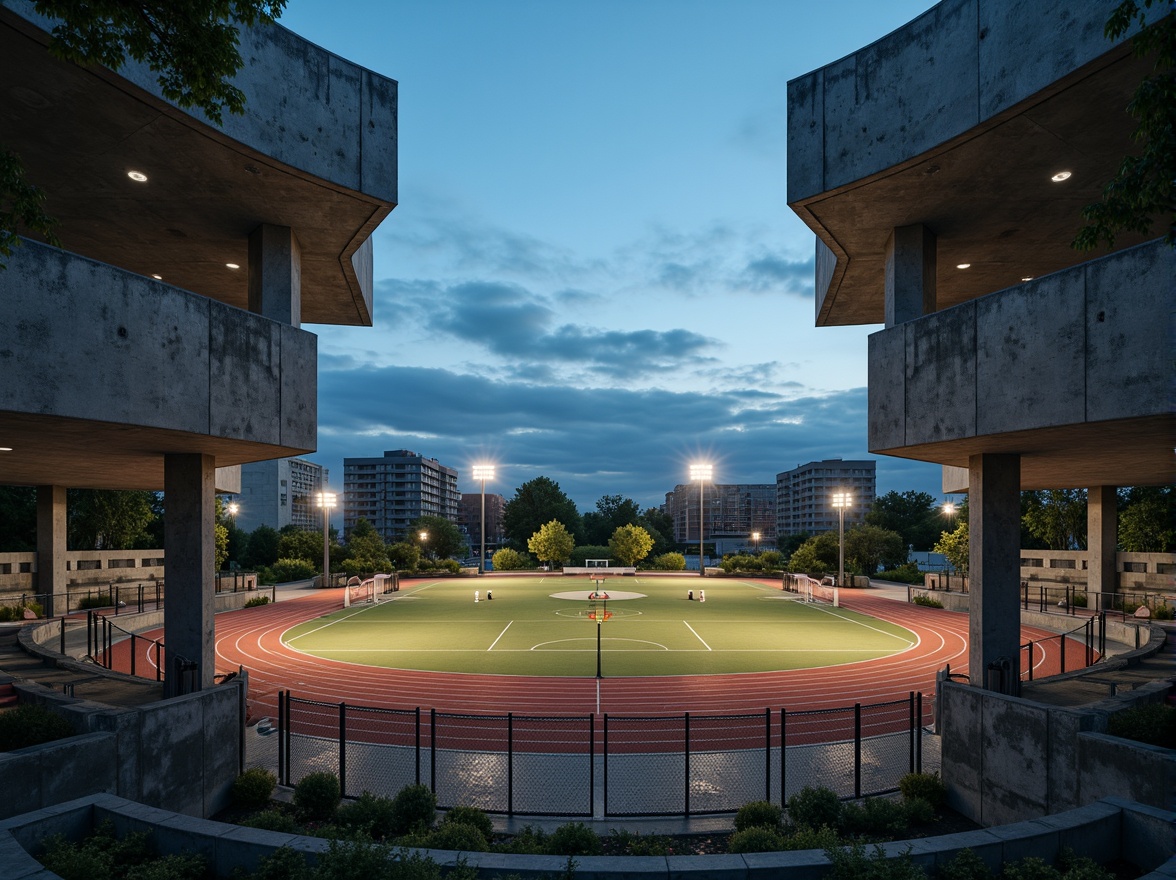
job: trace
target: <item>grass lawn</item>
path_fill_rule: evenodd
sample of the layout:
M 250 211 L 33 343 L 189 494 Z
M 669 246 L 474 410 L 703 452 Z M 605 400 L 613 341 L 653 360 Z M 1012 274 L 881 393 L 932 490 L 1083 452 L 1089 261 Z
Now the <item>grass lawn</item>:
M 595 676 L 598 624 L 589 618 L 588 595 L 596 586 L 587 579 L 554 575 L 546 578 L 490 578 L 407 582 L 402 590 L 379 603 L 356 605 L 289 629 L 282 638 L 292 648 L 316 656 L 367 665 L 421 670 L 552 676 Z M 916 637 L 901 627 L 830 605 L 808 604 L 776 587 L 731 579 L 706 580 L 703 584 L 681 578 L 623 577 L 605 581 L 610 619 L 600 625 L 603 674 L 608 677 L 752 672 L 834 665 L 889 656 L 913 646 Z M 706 592 L 706 602 L 699 602 L 699 586 Z M 475 588 L 481 601 L 474 603 Z

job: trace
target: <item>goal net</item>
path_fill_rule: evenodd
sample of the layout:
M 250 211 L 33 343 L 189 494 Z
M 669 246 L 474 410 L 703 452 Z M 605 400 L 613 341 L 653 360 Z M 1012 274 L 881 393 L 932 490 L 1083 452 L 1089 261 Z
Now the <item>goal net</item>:
M 344 606 L 349 607 L 355 604 L 375 601 L 375 580 L 371 578 L 363 580 L 356 576 L 352 576 L 348 581 L 345 589 Z

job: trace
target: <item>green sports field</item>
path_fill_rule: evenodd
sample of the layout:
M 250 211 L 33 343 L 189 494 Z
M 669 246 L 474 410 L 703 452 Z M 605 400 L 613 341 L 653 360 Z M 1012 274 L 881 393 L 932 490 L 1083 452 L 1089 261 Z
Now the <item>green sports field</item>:
M 286 630 L 282 640 L 293 649 L 320 657 L 367 665 L 420 670 L 556 676 L 595 676 L 598 623 L 588 617 L 593 582 L 576 577 L 407 580 L 402 589 L 376 604 L 359 604 Z M 901 627 L 830 605 L 808 604 L 776 587 L 748 581 L 626 577 L 604 582 L 610 619 L 599 625 L 604 676 L 711 674 L 819 667 L 884 657 L 912 647 L 916 637 Z M 706 602 L 699 602 L 699 587 L 705 591 Z

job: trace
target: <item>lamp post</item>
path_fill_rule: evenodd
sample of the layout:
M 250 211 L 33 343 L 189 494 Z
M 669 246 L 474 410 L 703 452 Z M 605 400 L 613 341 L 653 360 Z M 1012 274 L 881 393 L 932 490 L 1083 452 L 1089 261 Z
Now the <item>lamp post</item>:
M 321 585 L 326 588 L 329 584 L 329 524 L 330 510 L 336 506 L 336 494 L 324 490 L 316 493 L 316 502 L 323 512 L 323 572 Z
M 755 551 L 755 555 L 758 555 L 758 546 L 761 535 L 761 533 L 757 531 L 752 531 L 752 537 L 754 544 Z
M 419 532 L 419 536 L 426 560 L 428 559 L 427 546 L 428 532 L 423 530 Z
M 844 513 L 846 508 L 850 506 L 852 499 L 851 493 L 843 491 L 832 494 L 832 506 L 838 510 L 839 514 L 839 567 L 838 586 L 843 585 L 844 579 Z
M 698 480 L 700 489 L 699 502 L 699 524 L 700 576 L 705 577 L 705 566 L 703 560 L 704 523 L 704 482 L 713 478 L 713 465 L 700 463 L 690 465 L 690 480 Z
M 486 533 L 485 514 L 485 486 L 488 479 L 493 480 L 495 476 L 495 465 L 473 465 L 473 475 L 476 480 L 480 480 L 481 486 L 481 513 L 480 517 L 481 545 L 479 560 L 479 574 L 485 574 Z

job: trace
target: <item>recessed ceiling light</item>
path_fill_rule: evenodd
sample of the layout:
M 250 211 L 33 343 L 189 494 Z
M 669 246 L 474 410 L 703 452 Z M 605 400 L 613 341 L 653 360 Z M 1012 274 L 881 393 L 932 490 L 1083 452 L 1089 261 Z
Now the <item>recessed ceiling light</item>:
M 1021 279 L 1022 282 L 1027 282 L 1033 280 L 1034 276 L 1023 276 Z
M 969 263 L 961 263 L 956 266 L 957 269 L 966 269 L 970 268 L 971 264 Z
M 1072 172 L 1067 170 L 1063 170 L 1052 175 L 1051 180 L 1054 182 L 1061 182 L 1067 180 L 1072 176 Z
M 240 265 L 235 263 L 230 262 L 225 264 L 227 268 L 235 270 L 240 268 Z
M 146 174 L 136 170 L 127 171 L 127 176 L 134 181 L 139 182 L 146 182 L 148 178 Z
M 162 275 L 153 273 L 151 277 L 157 280 L 162 280 Z
M 8 452 L 13 451 L 13 448 L 4 446 L 5 447 L 0 447 L 0 452 Z

